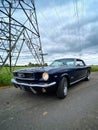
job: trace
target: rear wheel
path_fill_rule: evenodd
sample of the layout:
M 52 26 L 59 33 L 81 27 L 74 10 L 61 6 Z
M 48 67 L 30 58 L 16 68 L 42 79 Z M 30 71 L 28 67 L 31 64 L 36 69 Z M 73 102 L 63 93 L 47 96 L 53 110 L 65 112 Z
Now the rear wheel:
M 87 75 L 85 79 L 87 81 L 91 80 L 90 79 L 90 72 L 88 70 Z
M 64 99 L 67 95 L 68 87 L 68 83 L 67 78 L 63 77 L 59 84 L 57 91 L 57 97 L 61 99 Z

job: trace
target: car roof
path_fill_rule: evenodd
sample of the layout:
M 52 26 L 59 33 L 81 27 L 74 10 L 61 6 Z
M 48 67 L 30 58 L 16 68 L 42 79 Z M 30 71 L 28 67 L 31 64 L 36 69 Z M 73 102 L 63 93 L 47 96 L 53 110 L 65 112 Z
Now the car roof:
M 58 60 L 68 60 L 66 59 L 73 60 L 82 60 L 78 58 L 62 58 L 60 59 L 55 59 Z

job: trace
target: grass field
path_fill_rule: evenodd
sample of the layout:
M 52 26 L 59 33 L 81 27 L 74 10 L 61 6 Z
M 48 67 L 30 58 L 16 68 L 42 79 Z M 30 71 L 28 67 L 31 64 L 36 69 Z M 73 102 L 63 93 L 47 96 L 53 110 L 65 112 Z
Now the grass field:
M 7 67 L 4 67 L 0 72 L 0 87 L 7 86 L 11 86 L 11 79 L 13 76 L 11 73 L 10 74 Z M 94 66 L 94 64 L 91 68 L 91 71 L 94 72 L 98 71 L 98 66 Z M 15 70 L 21 69 L 24 68 L 28 68 L 26 67 L 16 67 Z
M 9 72 L 9 68 L 8 67 L 4 67 L 1 71 L 0 69 L 0 87 L 5 86 L 11 86 L 11 78 L 14 76 Z M 15 70 L 22 69 L 23 68 L 27 68 L 25 67 L 16 67 Z
M 91 67 L 91 71 L 94 72 L 98 71 L 98 65 L 92 65 Z

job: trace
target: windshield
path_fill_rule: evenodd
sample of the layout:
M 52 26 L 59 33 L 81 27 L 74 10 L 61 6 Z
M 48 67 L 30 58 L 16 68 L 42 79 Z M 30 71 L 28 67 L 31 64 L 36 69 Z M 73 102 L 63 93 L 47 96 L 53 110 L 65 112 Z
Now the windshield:
M 51 63 L 50 66 L 53 67 L 66 66 L 74 66 L 74 60 L 72 59 L 59 59 L 61 60 L 56 60 Z

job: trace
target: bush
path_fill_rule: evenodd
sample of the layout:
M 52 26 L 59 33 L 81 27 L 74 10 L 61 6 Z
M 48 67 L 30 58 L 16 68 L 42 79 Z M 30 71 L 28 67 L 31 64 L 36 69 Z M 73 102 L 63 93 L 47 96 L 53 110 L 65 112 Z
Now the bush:
M 0 86 L 6 86 L 11 85 L 11 82 L 12 74 L 10 74 L 7 70 L 3 69 L 0 73 Z M 4 68 L 5 68 L 5 67 L 4 66 Z

